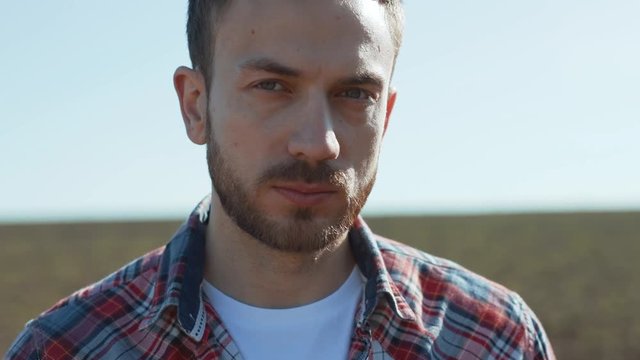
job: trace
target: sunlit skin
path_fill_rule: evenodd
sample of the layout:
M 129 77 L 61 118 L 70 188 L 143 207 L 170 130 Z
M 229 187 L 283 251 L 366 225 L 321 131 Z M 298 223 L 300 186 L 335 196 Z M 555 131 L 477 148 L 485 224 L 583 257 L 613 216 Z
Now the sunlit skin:
M 233 0 L 218 25 L 211 85 L 208 93 L 201 72 L 184 67 L 177 69 L 174 79 L 188 136 L 195 144 L 215 144 L 237 191 L 247 194 L 247 206 L 281 231 L 285 248 L 290 241 L 302 242 L 345 217 L 349 202 L 346 194 L 366 194 L 375 177 L 381 143 L 395 99 L 395 93 L 389 91 L 394 57 L 394 47 L 386 21 L 384 8 L 374 0 L 335 1 L 301 0 Z M 341 285 L 355 265 L 343 230 L 325 246 L 311 251 L 282 251 L 254 238 L 240 227 L 225 211 L 214 187 L 212 195 L 211 219 L 207 232 L 205 277 L 218 289 L 243 302 L 260 307 L 290 307 L 309 303 L 324 297 Z M 330 183 L 275 178 L 259 181 L 265 172 L 278 165 L 289 164 L 296 161 L 303 162 L 313 169 L 325 163 L 346 179 L 345 188 Z

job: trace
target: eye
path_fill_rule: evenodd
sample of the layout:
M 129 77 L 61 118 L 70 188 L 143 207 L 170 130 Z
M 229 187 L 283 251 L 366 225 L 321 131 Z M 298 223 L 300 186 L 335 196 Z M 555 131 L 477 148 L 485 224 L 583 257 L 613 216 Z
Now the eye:
M 358 88 L 352 88 L 346 90 L 339 94 L 339 96 L 341 96 L 357 100 L 373 100 L 374 96 L 369 92 L 365 90 Z
M 273 91 L 282 91 L 285 89 L 283 85 L 276 81 L 268 80 L 266 81 L 262 81 L 256 84 L 255 87 L 262 90 Z

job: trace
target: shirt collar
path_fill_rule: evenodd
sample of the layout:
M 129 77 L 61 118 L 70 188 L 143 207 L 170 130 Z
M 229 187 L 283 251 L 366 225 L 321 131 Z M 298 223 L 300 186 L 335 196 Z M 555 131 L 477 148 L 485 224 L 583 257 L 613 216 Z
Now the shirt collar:
M 185 332 L 197 341 L 201 340 L 203 327 L 206 322 L 200 288 L 204 274 L 206 230 L 209 219 L 211 196 L 207 195 L 196 207 L 187 220 L 179 229 L 165 248 L 159 266 L 154 284 L 152 301 L 149 313 L 141 325 L 145 327 L 159 319 L 164 311 L 170 307 L 176 307 L 178 326 Z M 415 321 L 416 315 L 395 285 L 382 256 L 375 237 L 362 218 L 358 216 L 349 233 L 349 240 L 353 255 L 360 270 L 366 279 L 362 317 L 365 321 L 377 309 L 389 307 L 395 315 L 404 320 Z
M 208 220 L 210 204 L 210 196 L 207 196 L 198 204 L 185 223 L 183 223 L 165 248 L 159 263 L 153 285 L 151 305 L 147 317 L 143 320 L 142 327 L 145 327 L 157 321 L 168 308 L 175 308 L 177 312 L 178 327 L 197 341 L 201 339 L 204 332 L 205 315 L 202 301 L 200 288 L 203 278 L 204 270 L 206 231 Z
M 366 279 L 364 295 L 364 307 L 361 315 L 364 321 L 369 317 L 378 309 L 384 308 L 386 306 L 390 307 L 394 314 L 403 320 L 416 321 L 416 315 L 396 286 L 392 277 L 385 263 L 379 247 L 376 241 L 376 237 L 369 228 L 362 218 L 358 216 L 351 229 L 349 235 L 349 240 L 354 257 L 360 270 Z

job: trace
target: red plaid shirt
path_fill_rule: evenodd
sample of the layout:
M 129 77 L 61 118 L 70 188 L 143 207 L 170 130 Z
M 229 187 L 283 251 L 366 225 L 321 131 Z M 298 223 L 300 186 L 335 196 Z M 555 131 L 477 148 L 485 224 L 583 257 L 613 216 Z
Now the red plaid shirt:
M 555 359 L 552 349 L 538 320 L 518 295 L 455 264 L 373 234 L 359 218 L 349 233 L 349 241 L 360 270 L 367 278 L 360 306 L 356 314 L 348 359 Z M 201 288 L 203 276 L 205 235 L 209 204 L 208 197 L 196 209 L 166 246 L 146 254 L 104 279 L 73 294 L 28 323 L 6 355 L 7 359 L 242 359 L 242 355 Z

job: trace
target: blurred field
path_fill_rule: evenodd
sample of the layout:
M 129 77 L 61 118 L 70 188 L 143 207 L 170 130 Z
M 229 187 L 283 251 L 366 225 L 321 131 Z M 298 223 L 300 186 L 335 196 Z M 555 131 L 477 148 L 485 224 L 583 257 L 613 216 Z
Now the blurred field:
M 479 273 L 519 292 L 543 321 L 559 359 L 640 359 L 640 261 L 640 213 L 590 213 L 584 214 L 495 215 L 485 216 L 369 218 L 369 225 L 378 233 L 413 245 L 436 255 L 452 259 Z M 103 223 L 16 225 L 0 225 L 0 305 L 0 350 L 6 349 L 26 321 L 74 290 L 101 278 L 146 251 L 164 244 L 178 227 L 179 222 L 148 222 L 144 223 Z

